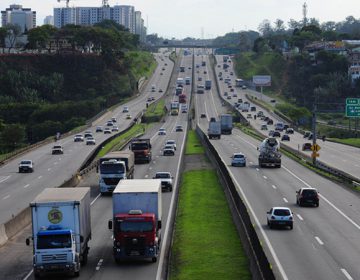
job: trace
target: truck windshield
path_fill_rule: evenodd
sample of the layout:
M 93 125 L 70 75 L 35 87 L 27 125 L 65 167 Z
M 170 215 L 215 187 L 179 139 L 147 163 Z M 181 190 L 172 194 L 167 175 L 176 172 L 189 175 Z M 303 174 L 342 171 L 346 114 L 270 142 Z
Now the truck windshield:
M 153 224 L 150 220 L 149 222 L 145 221 L 123 221 L 118 223 L 118 228 L 120 232 L 151 232 L 153 229 Z
M 37 249 L 47 249 L 66 248 L 71 248 L 72 243 L 71 240 L 71 235 L 67 234 L 62 234 L 60 235 L 38 235 L 37 245 Z
M 101 164 L 100 166 L 100 170 L 101 174 L 120 174 L 124 173 L 124 170 L 123 165 L 119 164 Z
M 136 144 L 132 144 L 132 150 L 144 150 L 148 149 L 148 144 L 146 143 L 138 143 Z

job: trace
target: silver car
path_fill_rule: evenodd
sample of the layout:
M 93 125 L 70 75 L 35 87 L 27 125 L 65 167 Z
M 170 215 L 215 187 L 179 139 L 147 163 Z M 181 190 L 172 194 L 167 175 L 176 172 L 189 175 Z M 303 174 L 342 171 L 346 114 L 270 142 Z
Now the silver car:
M 231 166 L 241 166 L 245 167 L 246 165 L 246 158 L 244 154 L 240 153 L 234 153 L 232 157 Z

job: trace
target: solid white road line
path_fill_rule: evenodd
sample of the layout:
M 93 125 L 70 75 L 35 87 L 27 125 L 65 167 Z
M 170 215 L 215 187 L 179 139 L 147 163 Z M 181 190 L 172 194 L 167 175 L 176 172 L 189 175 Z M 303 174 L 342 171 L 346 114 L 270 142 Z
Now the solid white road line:
M 27 184 L 22 188 L 26 188 L 29 187 L 29 184 Z
M 315 238 L 320 245 L 324 245 L 324 244 L 320 238 L 316 236 L 315 237 Z
M 346 270 L 342 268 L 341 270 L 342 272 L 348 280 L 353 280 L 353 279 L 350 275 Z
M 264 179 L 267 179 L 267 176 L 263 176 Z
M 296 214 L 299 219 L 299 220 L 303 221 L 303 219 L 301 215 L 297 214 Z
M 101 195 L 101 194 L 100 192 L 90 204 L 92 206 Z
M 273 190 L 274 189 L 276 189 L 278 188 L 274 185 L 272 185 Z
M 288 200 L 285 198 L 283 198 L 284 202 L 287 203 L 288 203 Z

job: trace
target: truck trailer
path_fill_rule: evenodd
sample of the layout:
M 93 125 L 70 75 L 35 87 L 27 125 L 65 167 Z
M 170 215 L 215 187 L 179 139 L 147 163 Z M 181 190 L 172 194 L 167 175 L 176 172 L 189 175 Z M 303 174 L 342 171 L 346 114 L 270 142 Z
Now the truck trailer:
M 205 83 L 205 88 L 206 90 L 210 90 L 212 85 L 212 81 L 210 80 L 206 80 Z
M 208 135 L 209 139 L 218 138 L 216 139 L 221 139 L 221 125 L 220 121 L 212 121 L 214 122 L 209 122 Z
M 117 186 L 113 193 L 113 217 L 108 224 L 109 229 L 113 230 L 113 252 L 114 258 L 117 263 L 125 259 L 150 259 L 156 263 L 160 251 L 162 207 L 161 188 L 161 179 L 136 179 L 134 180 L 121 180 Z
M 119 181 L 123 179 L 134 179 L 134 165 L 135 157 L 133 151 L 113 151 L 100 158 L 98 167 L 99 173 L 99 185 L 101 194 L 110 193 L 114 190 Z
M 45 188 L 30 204 L 32 220 L 33 259 L 33 268 L 35 279 L 47 273 L 69 273 L 75 276 L 79 276 L 81 266 L 87 263 L 89 249 L 88 243 L 91 238 L 90 209 L 90 188 L 85 187 L 83 188 Z M 26 238 L 26 244 L 30 246 L 30 238 Z
M 220 117 L 221 129 L 221 133 L 224 134 L 232 134 L 233 123 L 232 116 L 233 115 L 227 114 L 221 114 Z
M 279 140 L 273 137 L 269 137 L 269 138 L 264 139 L 261 143 L 258 149 L 260 153 L 258 158 L 258 162 L 260 167 L 270 166 L 274 166 L 278 168 L 282 167 L 281 166 L 281 155 L 279 151 L 280 149 L 280 144 Z

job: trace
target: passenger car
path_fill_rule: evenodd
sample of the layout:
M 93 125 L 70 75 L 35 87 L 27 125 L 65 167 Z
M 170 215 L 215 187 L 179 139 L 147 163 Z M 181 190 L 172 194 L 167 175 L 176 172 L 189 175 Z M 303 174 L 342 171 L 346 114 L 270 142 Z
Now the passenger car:
M 173 145 L 165 145 L 163 151 L 163 155 L 166 156 L 170 155 L 173 156 L 175 155 L 175 149 Z
M 289 208 L 285 207 L 272 207 L 267 213 L 267 225 L 272 229 L 274 225 L 283 226 L 289 226 L 291 230 L 292 228 L 293 230 L 293 214 L 291 210 Z
M 304 138 L 308 138 L 311 133 L 310 131 L 305 131 L 303 137 Z
M 176 141 L 174 140 L 167 140 L 165 144 L 166 145 L 173 145 L 174 149 L 176 150 Z
M 113 126 L 111 130 L 116 132 L 120 130 L 119 129 L 118 126 Z
M 84 138 L 82 134 L 78 134 L 74 136 L 74 142 L 83 142 L 84 140 Z
M 96 143 L 95 139 L 91 137 L 90 137 L 86 139 L 86 145 L 95 145 Z
M 108 121 L 107 122 L 106 126 L 113 126 L 113 122 L 110 120 Z
M 129 107 L 128 106 L 124 106 L 123 109 L 123 113 L 128 113 L 129 111 Z
M 158 132 L 158 135 L 166 135 L 166 131 L 165 128 L 160 128 Z
M 244 84 L 242 87 L 242 89 L 246 89 L 247 88 Z
M 117 122 L 117 118 L 116 117 L 112 117 L 111 120 L 113 123 Z
M 294 133 L 294 129 L 289 127 L 289 128 L 286 129 L 286 133 L 289 134 L 293 134 Z
M 266 124 L 262 124 L 264 125 L 261 125 L 261 130 L 267 130 L 268 129 Z
M 63 154 L 63 149 L 61 145 L 56 145 L 54 146 L 53 146 L 52 150 L 52 154 Z
M 104 134 L 111 134 L 111 129 L 107 127 L 107 128 L 104 129 Z
M 131 119 L 132 118 L 130 114 L 127 114 L 126 117 L 126 119 Z
M 286 134 L 284 134 L 283 136 L 282 134 L 281 141 L 290 141 L 290 136 Z
M 206 114 L 205 113 L 201 113 L 200 118 L 206 118 Z
M 246 165 L 246 158 L 244 154 L 240 153 L 234 153 L 232 157 L 231 166 L 241 166 L 245 167 Z
M 297 191 L 296 192 L 296 205 L 297 203 L 300 207 L 306 204 L 316 205 L 314 206 L 319 207 L 319 198 L 318 191 L 314 188 L 301 188 Z
M 172 191 L 173 183 L 173 177 L 172 177 L 170 172 L 156 172 L 155 177 L 154 175 L 153 179 L 160 179 L 161 181 L 161 185 L 163 188 L 167 188 L 170 191 Z
M 84 138 L 93 137 L 92 132 L 90 131 L 85 131 L 84 136 Z
M 275 137 L 281 137 L 281 135 L 279 131 L 274 131 L 272 136 Z
M 161 89 L 160 88 L 158 92 L 161 93 L 164 91 Z
M 103 132 L 103 127 L 101 126 L 97 126 L 96 128 L 96 132 Z
M 311 150 L 312 144 L 307 142 L 308 143 L 304 143 L 302 146 L 302 151 L 304 151 Z
M 18 167 L 19 169 L 19 173 L 28 172 L 32 173 L 34 170 L 34 164 L 32 160 L 21 160 L 21 162 L 20 162 Z
M 183 132 L 183 126 L 181 125 L 177 125 L 175 128 L 175 132 Z

